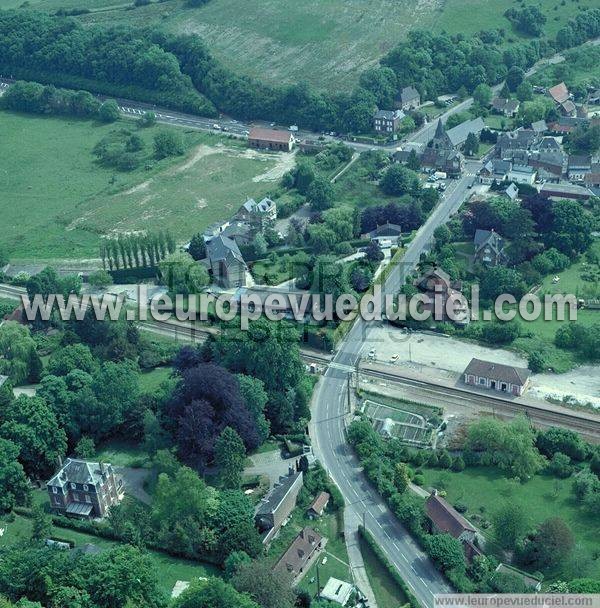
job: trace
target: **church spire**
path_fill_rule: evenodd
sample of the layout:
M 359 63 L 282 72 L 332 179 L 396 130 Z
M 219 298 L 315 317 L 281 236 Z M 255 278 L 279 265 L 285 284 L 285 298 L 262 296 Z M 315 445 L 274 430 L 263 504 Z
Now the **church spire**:
M 441 118 L 438 121 L 434 138 L 437 139 L 441 138 L 444 136 L 445 132 L 444 126 L 443 126 Z

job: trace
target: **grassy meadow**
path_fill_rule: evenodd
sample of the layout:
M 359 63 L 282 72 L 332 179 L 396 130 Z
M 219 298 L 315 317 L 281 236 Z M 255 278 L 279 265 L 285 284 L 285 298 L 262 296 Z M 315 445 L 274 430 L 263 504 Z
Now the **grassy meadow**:
M 194 131 L 183 131 L 186 154 L 157 161 L 152 156 L 152 139 L 158 130 L 168 128 L 160 125 L 140 130 L 134 122 L 124 120 L 108 125 L 90 121 L 34 116 L 0 112 L 2 163 L 0 167 L 0 212 L 3 218 L 0 244 L 6 247 L 12 259 L 43 260 L 97 257 L 99 240 L 103 235 L 135 231 L 171 230 L 179 242 L 186 242 L 191 235 L 217 220 L 227 218 L 249 197 L 262 197 L 271 190 L 283 172 L 294 165 L 292 155 L 261 153 L 249 150 L 240 141 Z M 140 168 L 130 172 L 121 172 L 99 165 L 92 153 L 93 146 L 109 132 L 125 128 L 139 134 L 145 142 L 144 154 L 147 159 Z
M 519 505 L 529 515 L 530 523 L 534 526 L 551 517 L 561 517 L 572 531 L 576 545 L 570 558 L 555 572 L 551 573 L 545 578 L 567 580 L 571 578 L 600 576 L 600 557 L 597 540 L 600 534 L 600 518 L 586 510 L 577 502 L 573 493 L 571 479 L 562 480 L 544 475 L 536 475 L 530 480 L 524 483 L 506 478 L 502 472 L 495 468 L 481 467 L 472 467 L 458 473 L 424 468 L 425 486 L 447 491 L 447 500 L 452 504 L 461 503 L 467 506 L 466 518 L 470 518 L 480 527 L 480 522 L 474 521 L 478 518 L 489 521 L 491 515 L 506 501 Z M 486 537 L 493 541 L 491 527 L 483 530 Z

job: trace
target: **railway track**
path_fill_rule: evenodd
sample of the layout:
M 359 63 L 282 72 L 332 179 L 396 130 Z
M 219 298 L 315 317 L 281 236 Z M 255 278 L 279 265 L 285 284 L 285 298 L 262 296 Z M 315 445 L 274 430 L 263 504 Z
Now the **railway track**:
M 538 403 L 518 401 L 471 391 L 467 388 L 443 386 L 435 383 L 406 377 L 400 374 L 371 368 L 360 368 L 360 374 L 382 379 L 401 384 L 438 398 L 442 401 L 449 398 L 459 405 L 468 405 L 490 411 L 500 416 L 513 417 L 520 414 L 525 414 L 533 423 L 543 427 L 558 426 L 571 429 L 599 442 L 600 440 L 600 416 L 584 411 L 568 409 L 548 403 Z

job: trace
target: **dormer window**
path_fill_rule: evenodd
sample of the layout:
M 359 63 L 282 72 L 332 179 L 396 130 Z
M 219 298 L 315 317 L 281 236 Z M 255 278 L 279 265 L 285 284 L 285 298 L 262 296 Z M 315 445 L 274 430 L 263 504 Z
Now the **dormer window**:
M 53 494 L 57 494 L 58 492 L 57 488 L 56 487 L 52 487 L 52 490 Z
M 83 490 L 86 491 L 88 491 L 88 485 L 86 484 L 83 485 Z
M 76 484 L 74 483 L 70 483 L 71 490 L 72 489 L 76 489 Z

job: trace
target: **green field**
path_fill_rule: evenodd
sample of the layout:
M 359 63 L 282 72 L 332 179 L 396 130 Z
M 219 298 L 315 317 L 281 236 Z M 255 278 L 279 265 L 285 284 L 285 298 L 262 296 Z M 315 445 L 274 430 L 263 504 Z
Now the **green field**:
M 187 152 L 185 156 L 156 161 L 151 158 L 153 136 L 161 126 L 141 130 L 130 120 L 108 125 L 94 122 L 0 112 L 1 147 L 4 151 L 0 179 L 0 211 L 3 229 L 0 233 L 0 246 L 5 245 L 12 259 L 45 260 L 68 258 L 98 257 L 98 246 L 101 236 L 134 231 L 171 230 L 181 244 L 213 221 L 229 217 L 249 197 L 263 197 L 294 162 L 292 155 L 272 155 L 249 150 L 239 141 L 193 131 L 184 131 Z M 91 152 L 95 144 L 110 130 L 128 128 L 139 133 L 146 145 L 150 165 L 127 173 L 99 166 Z
M 429 469 L 424 469 L 425 485 L 447 491 L 447 499 L 452 504 L 461 503 L 469 507 L 465 517 L 472 519 L 478 526 L 477 517 L 488 521 L 490 516 L 504 501 L 518 504 L 527 512 L 534 526 L 551 517 L 560 517 L 566 522 L 575 537 L 576 545 L 570 560 L 562 566 L 561 571 L 552 573 L 551 579 L 556 578 L 564 580 L 587 576 L 596 577 L 600 576 L 600 563 L 597 540 L 600 536 L 600 517 L 585 510 L 576 502 L 571 487 L 572 483 L 571 479 L 563 480 L 543 475 L 537 475 L 525 483 L 507 479 L 497 468 L 473 467 L 458 473 Z
M 219 575 L 218 569 L 211 565 L 173 557 L 167 554 L 155 551 L 147 551 L 157 571 L 159 584 L 164 593 L 170 596 L 172 588 L 177 580 L 190 580 L 195 577 L 205 577 L 213 575 Z M 0 518 L 0 526 L 5 529 L 4 534 L 0 538 L 0 547 L 10 546 L 21 541 L 26 541 L 30 538 L 32 521 L 18 514 L 13 522 L 9 522 L 4 518 Z M 53 535 L 62 539 L 74 542 L 76 548 L 88 544 L 93 544 L 103 550 L 117 547 L 119 543 L 95 536 L 64 528 L 54 526 Z
M 361 537 L 359 536 L 360 548 L 368 578 L 376 600 L 378 607 L 383 608 L 398 608 L 406 604 L 407 599 L 392 577 L 383 565 L 368 543 Z

